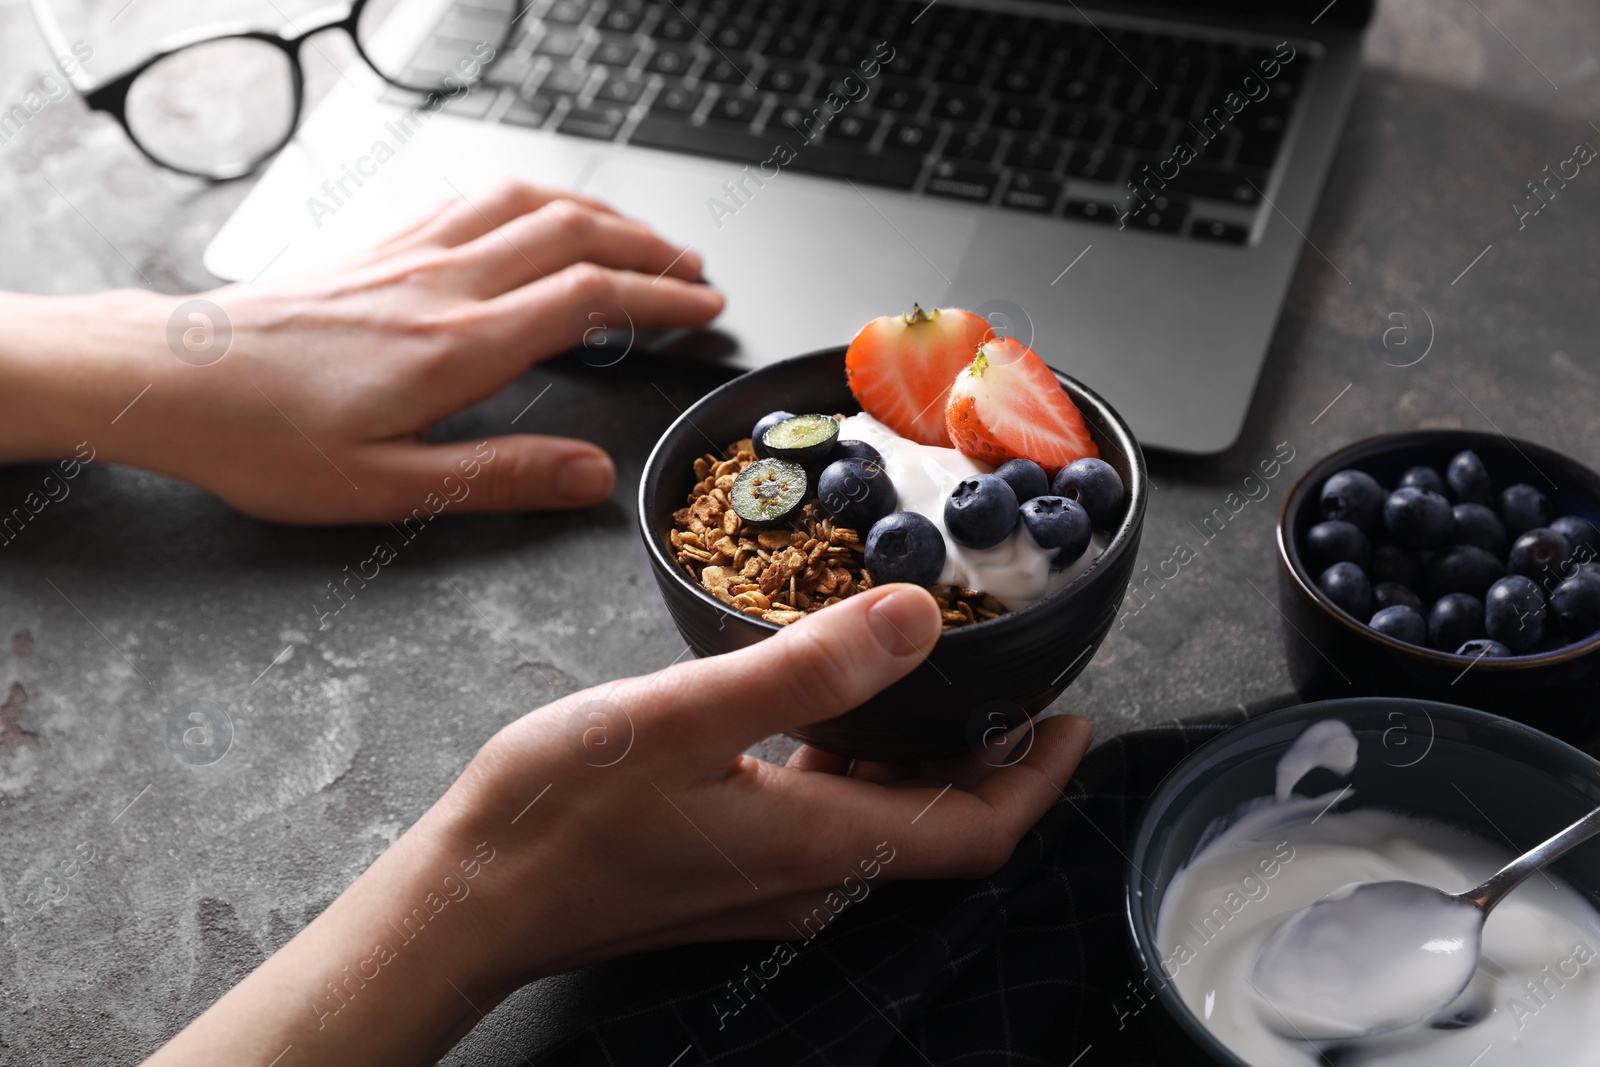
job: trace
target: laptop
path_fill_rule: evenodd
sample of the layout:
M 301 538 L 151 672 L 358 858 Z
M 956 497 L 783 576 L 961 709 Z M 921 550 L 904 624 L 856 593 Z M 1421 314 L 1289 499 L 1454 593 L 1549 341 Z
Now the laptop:
M 657 341 L 673 354 L 752 367 L 846 341 L 869 319 L 919 304 L 971 308 L 1107 398 L 1149 448 L 1216 454 L 1237 440 L 1360 73 L 1360 48 L 1373 0 L 1190 0 L 1185 4 L 1075 0 L 537 0 L 518 16 L 479 83 L 430 107 L 353 64 L 209 245 L 205 266 L 227 280 L 273 277 L 333 262 L 376 241 L 448 198 L 476 196 L 507 175 L 598 196 L 699 254 L 730 302 L 713 329 Z M 383 29 L 382 48 L 424 70 L 453 53 L 447 36 L 488 15 L 489 0 L 399 0 Z

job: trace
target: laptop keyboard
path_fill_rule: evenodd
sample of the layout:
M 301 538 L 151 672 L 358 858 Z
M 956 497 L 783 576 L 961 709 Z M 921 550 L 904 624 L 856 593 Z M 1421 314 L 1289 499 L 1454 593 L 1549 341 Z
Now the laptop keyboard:
M 1127 182 L 1160 169 L 1171 175 L 1175 145 L 1202 141 L 1199 125 L 1273 55 L 1271 48 L 1205 37 L 1030 17 L 938 3 L 847 0 L 534 0 L 477 90 L 445 105 L 455 114 L 565 134 L 731 160 L 769 178 L 782 169 L 1023 212 L 1114 224 L 1129 205 Z M 1236 244 L 1249 241 L 1248 216 L 1214 207 L 1250 208 L 1260 203 L 1311 58 L 1303 51 L 1271 78 L 1266 98 L 1251 101 L 1209 141 L 1127 220 L 1128 227 Z

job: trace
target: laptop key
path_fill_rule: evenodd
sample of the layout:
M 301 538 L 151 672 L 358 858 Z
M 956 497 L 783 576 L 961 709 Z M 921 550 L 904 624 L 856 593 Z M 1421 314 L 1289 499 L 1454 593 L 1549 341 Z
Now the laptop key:
M 985 106 L 985 99 L 978 94 L 969 92 L 948 92 L 941 95 L 935 103 L 933 109 L 934 117 L 958 121 L 971 122 L 976 120 Z
M 1260 201 L 1260 191 L 1267 183 L 1267 171 L 1255 168 L 1225 168 L 1202 162 L 1193 162 L 1179 170 L 1176 176 L 1167 183 L 1175 192 L 1240 204 L 1254 204 Z
M 1057 136 L 1081 142 L 1093 142 L 1101 139 L 1107 126 L 1107 117 L 1104 113 L 1076 108 L 1064 108 L 1053 123 L 1051 132 Z
M 845 113 L 838 117 L 828 128 L 827 139 L 829 143 L 848 142 L 865 144 L 870 142 L 877 131 L 879 123 L 876 119 L 862 116 L 857 113 Z
M 555 98 L 539 94 L 516 98 L 500 120 L 508 124 L 536 128 L 544 126 L 554 109 Z
M 1009 101 L 1002 99 L 990 121 L 996 127 L 1026 132 L 1036 131 L 1042 123 L 1044 112 L 1043 106 L 1023 101 Z
M 776 59 L 801 60 L 807 57 L 816 37 L 796 30 L 782 30 L 772 34 L 767 40 L 760 50 L 763 54 Z
M 998 172 L 985 166 L 948 160 L 941 160 L 936 163 L 924 191 L 930 195 L 976 202 L 988 202 L 993 196 L 999 177 Z
M 1075 149 L 1069 157 L 1065 169 L 1068 175 L 1086 180 L 1116 184 L 1127 160 L 1127 152 L 1098 145 Z
M 922 159 L 902 154 L 867 153 L 858 147 L 830 147 L 826 144 L 805 146 L 798 152 L 790 166 L 799 172 L 900 189 L 911 189 L 922 168 Z
M 1087 105 L 1098 103 L 1103 91 L 1103 85 L 1081 76 L 1063 76 L 1056 84 L 1052 91 L 1052 97 L 1065 103 Z
M 715 48 L 729 52 L 747 50 L 754 35 L 748 27 L 731 23 L 717 27 L 708 35 Z
M 599 27 L 604 30 L 622 34 L 632 34 L 638 30 L 643 18 L 642 9 L 618 7 L 606 11 L 600 16 Z
M 667 85 L 657 94 L 651 106 L 651 114 L 663 113 L 681 116 L 688 116 L 696 111 L 706 95 L 703 90 L 693 89 L 680 85 Z
M 1048 175 L 1030 171 L 1018 171 L 1013 174 L 999 202 L 1004 206 L 1016 210 L 1044 213 L 1050 213 L 1060 198 L 1065 187 L 1063 182 Z
M 1032 68 L 1013 66 L 1002 70 L 998 80 L 998 88 L 1005 92 L 1022 96 L 1033 96 L 1038 93 L 1043 81 L 1042 72 Z
M 781 63 L 770 64 L 759 80 L 759 85 L 762 89 L 785 94 L 798 93 L 805 86 L 810 75 L 808 69 L 797 64 Z
M 772 140 L 767 134 L 751 134 L 748 129 L 724 125 L 694 126 L 682 120 L 681 116 L 662 116 L 652 113 L 639 120 L 627 143 L 645 147 L 658 148 L 735 160 L 743 163 L 756 164 L 772 156 L 774 147 Z
M 943 151 L 946 156 L 964 161 L 988 163 L 993 160 L 1000 140 L 997 135 L 982 130 L 956 130 L 952 134 Z
M 559 67 L 551 70 L 543 80 L 540 87 L 548 92 L 575 95 L 580 94 L 587 85 L 591 77 L 591 70 L 573 67 Z
M 519 86 L 532 74 L 534 64 L 531 56 L 521 51 L 503 53 L 498 56 L 484 75 L 485 82 L 492 85 Z
M 604 140 L 614 139 L 626 119 L 627 111 L 620 107 L 583 107 L 575 106 L 563 117 L 557 128 L 559 132 Z
M 1250 230 L 1245 226 L 1214 220 L 1195 219 L 1189 231 L 1190 236 L 1202 239 L 1237 245 L 1247 244 Z
M 620 104 L 631 104 L 637 101 L 643 91 L 645 84 L 642 79 L 622 71 L 612 73 L 597 92 L 595 98 L 598 102 Z
M 1057 138 L 1045 136 L 1015 138 L 1006 154 L 1004 162 L 1009 166 L 1031 171 L 1052 172 L 1058 168 L 1066 144 Z
M 929 97 L 928 91 L 918 88 L 899 85 L 885 85 L 879 91 L 874 103 L 880 109 L 910 114 L 914 114 L 921 111 Z
M 1158 118 L 1148 118 L 1136 115 L 1125 115 L 1117 125 L 1110 139 L 1113 144 L 1134 149 L 1159 152 L 1167 143 L 1173 132 L 1173 125 L 1166 120 Z
M 988 69 L 989 61 L 985 59 L 971 59 L 955 56 L 946 58 L 937 64 L 931 72 L 931 76 L 935 81 L 948 85 L 969 87 L 976 86 L 982 82 Z
M 931 149 L 937 134 L 937 127 L 931 124 L 907 120 L 899 120 L 892 126 L 883 144 L 884 151 L 917 154 L 923 154 Z
M 700 75 L 700 81 L 725 85 L 742 85 L 750 82 L 744 66 L 725 58 L 715 56 Z
M 575 30 L 559 30 L 545 35 L 534 48 L 535 54 L 558 58 L 569 58 L 576 54 L 584 42 L 583 36 Z
M 1127 227 L 1164 232 L 1178 232 L 1187 218 L 1189 205 L 1186 199 L 1164 195 L 1159 195 L 1149 200 L 1134 199 L 1129 204 L 1125 220 Z
M 629 67 L 640 53 L 640 47 L 632 41 L 612 38 L 603 41 L 588 58 L 592 62 L 613 67 Z
M 656 24 L 650 32 L 651 36 L 659 40 L 674 42 L 690 42 L 699 39 L 699 32 L 691 22 L 679 15 L 670 13 Z
M 1086 221 L 1110 223 L 1117 221 L 1119 213 L 1115 205 L 1108 202 L 1076 199 L 1070 199 L 1066 202 L 1063 213 L 1066 217 Z
M 685 74 L 694 63 L 695 53 L 687 47 L 670 45 L 658 45 L 645 64 L 645 69 L 650 72 L 673 76 Z
M 557 0 L 541 17 L 544 22 L 553 24 L 574 25 L 583 22 L 588 10 L 588 5 L 581 0 Z
M 737 95 L 723 95 L 714 102 L 706 117 L 706 121 L 739 126 L 749 126 L 754 120 L 763 102 L 760 98 L 749 97 Z

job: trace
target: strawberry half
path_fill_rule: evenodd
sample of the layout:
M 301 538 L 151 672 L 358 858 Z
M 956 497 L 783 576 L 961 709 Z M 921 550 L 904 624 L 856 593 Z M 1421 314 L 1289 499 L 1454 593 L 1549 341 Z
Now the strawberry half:
M 1039 355 L 1013 338 L 990 339 L 980 347 L 976 359 L 955 378 L 946 410 L 948 436 L 958 450 L 975 459 L 996 465 L 1017 457 L 1030 459 L 1051 471 L 1080 458 L 1099 456 L 1081 413 Z
M 909 314 L 884 316 L 871 321 L 856 335 L 845 356 L 848 385 L 863 410 L 898 434 L 921 444 L 949 447 L 945 411 L 952 381 L 972 360 L 977 347 L 993 335 L 986 320 L 961 309 L 924 310 L 915 305 Z

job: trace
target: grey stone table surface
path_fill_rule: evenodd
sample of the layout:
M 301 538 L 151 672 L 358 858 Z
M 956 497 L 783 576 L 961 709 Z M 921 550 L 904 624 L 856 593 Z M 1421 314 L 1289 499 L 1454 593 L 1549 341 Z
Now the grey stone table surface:
M 577 687 L 666 666 L 685 652 L 647 573 L 630 502 L 647 450 L 675 412 L 717 381 L 631 359 L 604 371 L 570 360 L 544 365 L 443 429 L 455 437 L 503 432 L 532 399 L 550 391 L 518 428 L 591 437 L 612 451 L 622 474 L 613 501 L 591 512 L 555 517 L 442 517 L 321 629 L 327 584 L 371 552 L 374 529 L 297 530 L 249 522 L 202 492 L 148 473 L 93 464 L 0 555 L 0 1063 L 128 1063 L 156 1046 L 317 914 L 446 787 L 484 738 L 517 715 Z M 1585 141 L 1600 144 L 1600 13 L 1588 1 L 1396 0 L 1382 4 L 1351 121 L 1298 268 L 1246 430 L 1230 453 L 1202 460 L 1152 456 L 1153 491 L 1141 563 L 1158 563 L 1182 540 L 1200 555 L 1111 636 L 1057 708 L 1088 716 L 1103 736 L 1182 715 L 1290 700 L 1274 608 L 1273 520 L 1286 488 L 1318 455 L 1368 433 L 1417 427 L 1494 427 L 1600 464 L 1599 175 L 1586 169 L 1534 218 L 1516 219 L 1529 182 Z M 149 168 L 110 122 L 68 99 L 47 104 L 0 148 L 0 288 L 40 293 L 148 285 L 174 294 L 209 288 L 200 251 L 245 192 L 244 184 L 209 187 Z M 581 977 L 514 996 L 452 1053 L 449 1063 L 517 1063 L 550 1039 L 551 1006 L 582 988 Z M 36 89 L 49 61 L 19 0 L 0 2 L 0 111 Z M 209 768 L 178 761 L 167 732 L 193 707 L 225 710 L 232 725 L 231 751 Z M 1285 442 L 1296 458 L 1211 541 L 1199 545 L 1194 528 Z M 0 470 L 5 511 L 40 483 L 42 468 Z M 1411 344 L 1427 358 L 1405 369 L 1379 339 L 1400 324 Z

